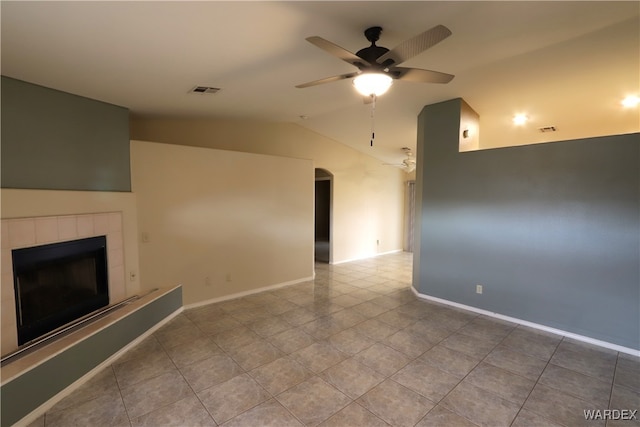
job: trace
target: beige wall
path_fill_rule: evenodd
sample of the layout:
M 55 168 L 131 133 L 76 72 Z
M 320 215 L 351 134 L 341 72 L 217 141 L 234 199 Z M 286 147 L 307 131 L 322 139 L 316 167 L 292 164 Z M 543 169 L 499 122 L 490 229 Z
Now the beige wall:
M 192 304 L 267 287 L 311 279 L 313 275 L 313 202 L 314 174 L 312 161 L 305 160 L 140 141 L 131 141 L 132 187 L 137 197 L 140 235 L 140 262 L 144 288 L 182 284 L 185 304 Z
M 254 122 L 226 120 L 132 119 L 130 136 L 134 139 L 263 154 L 313 160 L 313 167 L 326 169 L 333 174 L 332 217 L 332 262 L 337 263 L 402 249 L 403 205 L 403 183 L 409 178 L 404 172 L 397 168 L 382 165 L 380 161 L 295 124 Z M 255 177 L 254 172 L 245 170 L 249 177 Z M 367 139 L 363 137 L 363 144 L 367 144 Z

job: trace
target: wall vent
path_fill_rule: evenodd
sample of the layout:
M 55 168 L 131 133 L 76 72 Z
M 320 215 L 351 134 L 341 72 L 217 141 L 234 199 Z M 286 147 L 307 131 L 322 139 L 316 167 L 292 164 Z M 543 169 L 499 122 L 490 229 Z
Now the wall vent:
M 558 129 L 554 126 L 547 126 L 539 128 L 539 131 L 543 133 L 552 132 L 556 132 L 557 130 Z
M 214 94 L 220 91 L 222 89 L 218 88 L 205 86 L 196 86 L 190 90 L 189 93 L 202 94 Z

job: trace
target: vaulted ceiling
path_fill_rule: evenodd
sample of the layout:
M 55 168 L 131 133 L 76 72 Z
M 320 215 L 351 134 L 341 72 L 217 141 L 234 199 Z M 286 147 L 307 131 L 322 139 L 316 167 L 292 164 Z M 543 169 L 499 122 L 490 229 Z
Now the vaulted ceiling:
M 626 95 L 640 95 L 640 2 L 559 1 L 469 2 L 394 1 L 314 2 L 301 1 L 121 2 L 46 2 L 1 1 L 1 69 L 3 75 L 129 108 L 133 116 L 244 119 L 293 122 L 387 162 L 399 162 L 404 156 L 401 147 L 416 148 L 416 117 L 424 105 L 459 97 L 464 98 L 480 115 L 480 146 L 487 148 L 640 131 L 638 109 L 623 109 L 619 102 Z M 450 29 L 453 35 L 402 65 L 455 74 L 449 84 L 430 84 L 396 81 L 388 93 L 378 98 L 374 114 L 375 144 L 369 147 L 373 113 L 347 80 L 301 89 L 294 88 L 296 84 L 356 70 L 304 40 L 317 35 L 353 52 L 369 45 L 362 32 L 371 25 L 384 27 L 378 45 L 390 48 L 440 23 Z M 217 94 L 203 95 L 189 93 L 196 86 L 210 86 L 222 89 Z M 525 113 L 530 121 L 518 128 L 510 121 L 515 113 Z M 541 133 L 539 127 L 554 126 L 558 131 Z

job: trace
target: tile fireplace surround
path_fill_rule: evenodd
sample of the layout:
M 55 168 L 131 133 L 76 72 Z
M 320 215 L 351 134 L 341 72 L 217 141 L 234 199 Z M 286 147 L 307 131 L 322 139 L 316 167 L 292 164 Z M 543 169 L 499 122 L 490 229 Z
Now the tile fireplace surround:
M 126 298 L 126 292 L 122 222 L 122 212 L 105 212 L 99 213 L 72 215 L 33 217 L 1 220 L 1 231 L 0 240 L 2 245 L 1 250 L 1 307 L 2 311 L 1 352 L 3 356 L 18 349 L 17 338 L 14 286 L 13 285 L 12 250 L 51 243 L 55 243 L 103 235 L 107 235 L 109 289 L 110 305 Z

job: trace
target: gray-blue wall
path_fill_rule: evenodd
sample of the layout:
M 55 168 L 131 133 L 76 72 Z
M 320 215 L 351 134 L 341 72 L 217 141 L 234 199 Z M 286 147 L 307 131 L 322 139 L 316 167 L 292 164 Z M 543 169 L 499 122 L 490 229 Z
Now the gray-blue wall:
M 458 149 L 460 113 L 464 103 L 461 98 L 425 107 L 419 116 L 417 197 L 419 226 L 418 247 L 414 255 L 414 287 L 421 293 L 635 349 L 640 348 L 640 134 L 633 134 L 460 153 Z M 475 294 L 475 284 L 485 285 L 483 295 Z
M 129 126 L 128 109 L 32 84 L 2 76 L 1 83 L 1 187 L 8 188 L 113 191 L 131 191 L 129 151 Z

